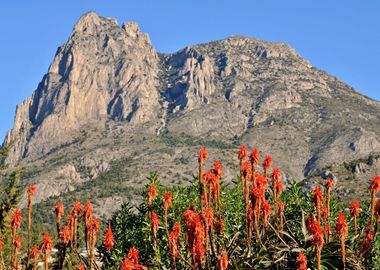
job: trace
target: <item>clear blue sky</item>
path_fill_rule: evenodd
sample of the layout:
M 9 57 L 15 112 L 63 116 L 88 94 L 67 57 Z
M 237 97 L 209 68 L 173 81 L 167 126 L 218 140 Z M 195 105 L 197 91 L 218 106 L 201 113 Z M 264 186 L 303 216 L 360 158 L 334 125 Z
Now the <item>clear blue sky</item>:
M 300 54 L 314 65 L 334 75 L 363 93 L 380 101 L 380 1 L 376 0 L 359 1 L 355 0 L 334 1 L 328 0 L 309 1 L 283 0 L 241 0 L 187 0 L 140 0 L 130 1 L 96 0 L 32 1 L 6 0 L 0 2 L 0 23 L 1 27 L 0 40 L 0 141 L 2 141 L 6 131 L 12 127 L 16 104 L 20 103 L 34 91 L 53 58 L 57 48 L 66 41 L 75 23 L 82 14 L 88 11 L 94 11 L 103 16 L 116 18 L 120 24 L 124 21 L 136 21 L 144 32 L 149 33 L 153 44 L 159 52 L 173 52 L 188 45 L 223 38 L 233 34 L 239 34 L 268 40 L 290 43 Z

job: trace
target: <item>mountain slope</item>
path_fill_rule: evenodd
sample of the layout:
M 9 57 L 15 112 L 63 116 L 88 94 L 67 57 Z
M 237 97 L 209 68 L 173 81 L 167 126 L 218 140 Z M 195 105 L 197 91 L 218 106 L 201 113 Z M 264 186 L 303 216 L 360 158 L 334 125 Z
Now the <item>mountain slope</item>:
M 178 184 L 186 182 L 196 170 L 195 154 L 200 144 L 210 147 L 210 160 L 220 148 L 218 155 L 224 165 L 228 182 L 234 177 L 231 169 L 237 166 L 236 149 L 239 144 L 258 147 L 263 153 L 272 155 L 276 165 L 281 167 L 287 178 L 300 179 L 321 173 L 327 167 L 380 154 L 380 104 L 362 95 L 336 78 L 314 67 L 288 45 L 239 36 L 233 36 L 223 40 L 187 47 L 173 54 L 160 54 L 155 50 L 146 34 L 141 32 L 135 23 L 126 23 L 120 28 L 115 20 L 101 17 L 93 13 L 86 13 L 76 24 L 68 41 L 59 49 L 47 73 L 32 96 L 17 107 L 14 127 L 7 136 L 4 144 L 12 144 L 7 164 L 25 168 L 27 181 L 35 182 L 42 191 L 37 199 L 41 200 L 67 192 L 76 193 L 85 185 L 104 208 L 114 209 L 124 198 L 122 192 L 114 192 L 114 189 L 127 190 L 141 186 L 149 171 L 158 171 L 165 184 Z M 99 178 L 108 183 L 109 187 L 99 187 Z M 347 183 L 355 178 L 362 179 L 362 175 L 354 174 Z

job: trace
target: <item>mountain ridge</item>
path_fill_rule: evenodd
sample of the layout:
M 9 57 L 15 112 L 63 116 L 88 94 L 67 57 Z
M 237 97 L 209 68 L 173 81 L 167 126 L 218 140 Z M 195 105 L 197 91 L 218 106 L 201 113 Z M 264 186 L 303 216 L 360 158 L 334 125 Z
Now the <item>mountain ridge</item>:
M 219 148 L 223 149 L 221 158 L 225 165 L 226 179 L 231 182 L 237 163 L 234 157 L 238 143 L 258 147 L 262 152 L 271 154 L 278 166 L 283 169 L 285 178 L 300 180 L 319 173 L 325 173 L 324 168 L 340 165 L 380 154 L 380 103 L 361 94 L 335 77 L 313 66 L 299 55 L 291 45 L 235 35 L 224 39 L 186 47 L 174 53 L 164 54 L 156 51 L 147 34 L 141 32 L 136 23 L 123 23 L 121 28 L 115 19 L 101 17 L 90 11 L 79 19 L 66 43 L 59 48 L 48 70 L 33 95 L 17 106 L 14 127 L 7 135 L 3 145 L 11 145 L 7 162 L 9 166 L 23 167 L 27 172 L 27 181 L 36 183 L 44 191 L 38 201 L 79 189 L 84 184 L 112 171 L 113 164 L 126 164 L 125 174 L 120 176 L 125 187 L 139 187 L 150 170 L 162 171 L 164 184 L 186 183 L 197 165 L 192 157 L 201 143 L 211 145 L 210 156 Z M 367 177 L 365 173 L 352 176 L 347 182 Z M 378 167 L 374 161 L 367 171 L 378 172 Z M 102 195 L 105 200 L 113 197 L 111 193 Z

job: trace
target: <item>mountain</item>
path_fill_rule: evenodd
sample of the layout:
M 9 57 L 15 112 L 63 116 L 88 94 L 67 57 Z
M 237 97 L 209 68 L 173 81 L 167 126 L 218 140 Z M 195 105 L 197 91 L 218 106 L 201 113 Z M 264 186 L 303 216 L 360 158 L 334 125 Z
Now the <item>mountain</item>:
M 13 129 L 7 134 L 4 144 L 11 147 L 6 163 L 11 167 L 23 168 L 25 181 L 36 183 L 39 190 L 37 201 L 43 201 L 55 196 L 86 197 L 99 204 L 103 214 L 107 215 L 125 200 L 133 200 L 132 191 L 146 183 L 145 179 L 151 171 L 157 171 L 163 183 L 169 185 L 187 183 L 196 171 L 197 161 L 194 156 L 200 145 L 208 146 L 210 159 L 220 159 L 224 167 L 226 181 L 231 181 L 238 165 L 236 154 L 239 144 L 254 146 L 273 157 L 274 164 L 282 169 L 286 179 L 317 179 L 331 174 L 342 182 L 339 193 L 346 196 L 366 188 L 368 175 L 378 172 L 380 167 L 380 103 L 361 94 L 335 77 L 315 67 L 301 56 L 289 45 L 240 36 L 232 36 L 225 39 L 187 47 L 173 54 L 162 54 L 155 50 L 147 34 L 141 32 L 136 23 L 124 23 L 121 28 L 116 20 L 102 17 L 92 12 L 82 16 L 75 26 L 67 42 L 59 48 L 47 72 L 33 94 L 17 107 Z

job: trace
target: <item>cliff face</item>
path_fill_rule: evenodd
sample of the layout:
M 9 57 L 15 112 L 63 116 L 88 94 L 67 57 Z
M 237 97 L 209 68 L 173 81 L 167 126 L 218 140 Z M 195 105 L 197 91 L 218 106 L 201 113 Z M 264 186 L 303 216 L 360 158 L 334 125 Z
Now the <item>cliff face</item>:
M 34 94 L 17 107 L 14 128 L 8 133 L 5 144 L 13 144 L 7 161 L 10 166 L 24 166 L 29 173 L 29 180 L 37 183 L 44 191 L 39 200 L 66 192 L 77 192 L 88 181 L 99 179 L 123 166 L 119 188 L 140 187 L 149 171 L 159 171 L 164 183 L 179 184 L 187 180 L 196 167 L 196 160 L 192 157 L 201 143 L 210 147 L 211 158 L 220 158 L 225 166 L 225 180 L 232 180 L 236 164 L 235 157 L 237 145 L 244 144 L 256 147 L 273 156 L 275 163 L 283 169 L 287 178 L 301 179 L 320 172 L 329 166 L 377 155 L 380 151 L 380 104 L 360 94 L 334 77 L 314 67 L 288 45 L 239 36 L 189 47 L 172 54 L 161 54 L 156 52 L 146 34 L 141 32 L 135 23 L 125 23 L 120 28 L 115 20 L 100 17 L 94 13 L 87 13 L 79 20 L 66 44 L 59 48 L 49 69 Z M 111 194 L 104 193 L 102 198 L 110 203 Z M 121 202 L 124 195 L 120 194 L 114 201 Z M 377 171 L 375 163 L 370 169 Z
M 53 61 L 47 73 L 32 96 L 17 108 L 14 128 L 7 137 L 6 142 L 16 141 L 16 145 L 10 155 L 10 161 L 14 162 L 26 158 L 32 160 L 39 157 L 58 145 L 69 142 L 74 132 L 85 126 L 102 124 L 109 119 L 117 121 L 125 120 L 133 124 L 138 124 L 153 120 L 159 107 L 159 102 L 157 87 L 158 55 L 152 46 L 148 36 L 140 31 L 136 23 L 124 23 L 121 29 L 115 20 L 99 17 L 93 13 L 88 13 L 81 18 L 75 26 L 69 39 L 65 45 L 59 48 Z

